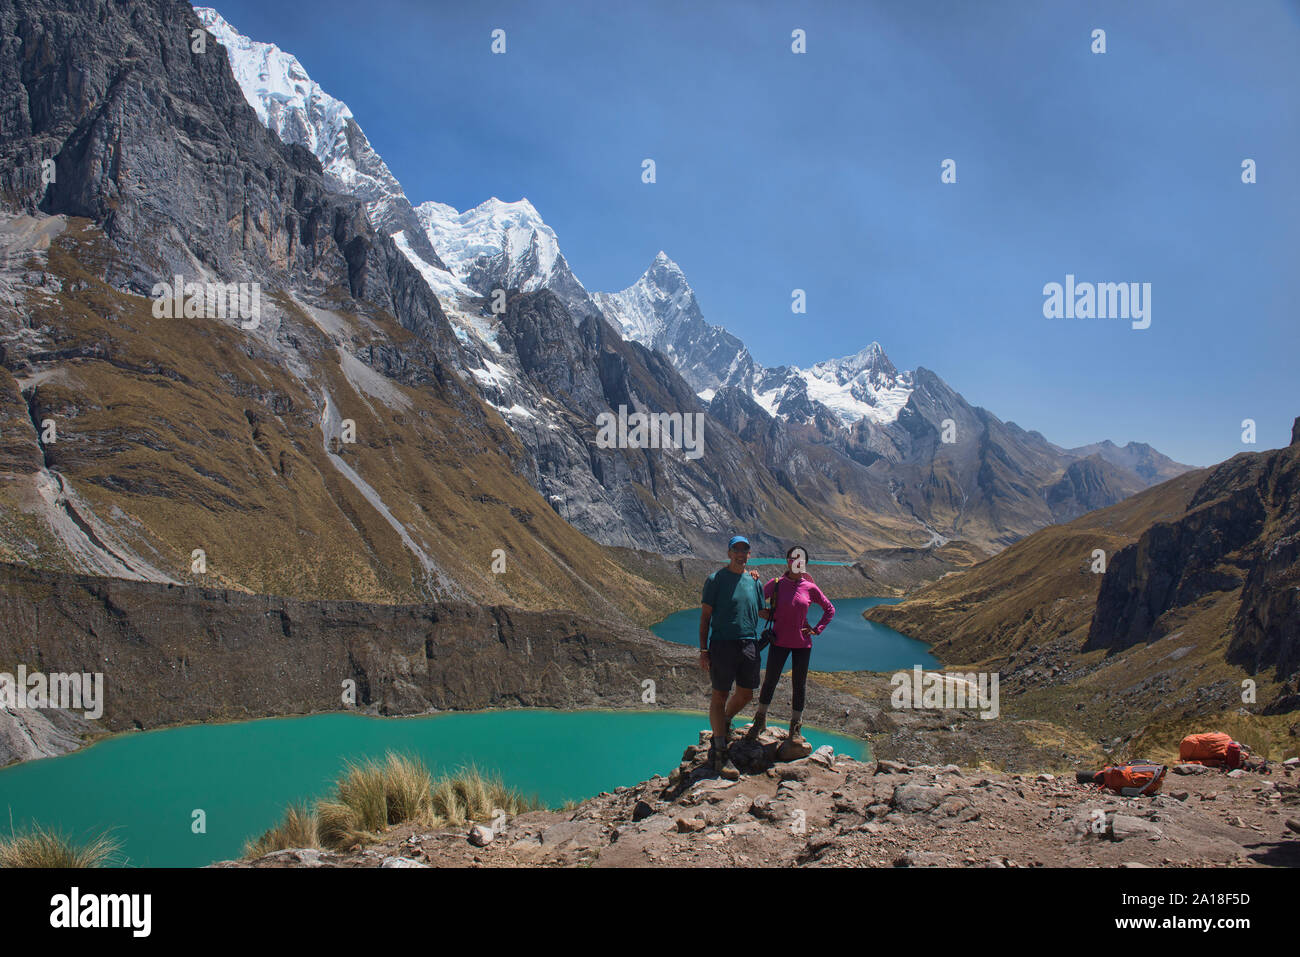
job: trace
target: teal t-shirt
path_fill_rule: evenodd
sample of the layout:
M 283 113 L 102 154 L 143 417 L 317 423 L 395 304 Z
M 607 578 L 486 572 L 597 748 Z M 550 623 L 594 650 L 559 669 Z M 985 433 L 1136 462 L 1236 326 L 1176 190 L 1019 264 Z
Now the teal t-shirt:
M 760 585 L 746 570 L 738 575 L 723 567 L 710 575 L 705 581 L 702 594 L 702 602 L 713 608 L 710 624 L 711 640 L 736 640 L 744 638 L 757 638 L 761 620 L 757 614 L 765 604 Z

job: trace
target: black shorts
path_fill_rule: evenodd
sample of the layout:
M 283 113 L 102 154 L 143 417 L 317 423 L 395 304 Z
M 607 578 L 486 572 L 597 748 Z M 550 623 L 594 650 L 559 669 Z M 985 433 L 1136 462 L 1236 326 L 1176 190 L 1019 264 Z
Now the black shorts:
M 710 674 L 713 690 L 729 693 L 734 683 L 737 687 L 752 690 L 758 688 L 760 681 L 760 656 L 755 638 L 710 641 Z

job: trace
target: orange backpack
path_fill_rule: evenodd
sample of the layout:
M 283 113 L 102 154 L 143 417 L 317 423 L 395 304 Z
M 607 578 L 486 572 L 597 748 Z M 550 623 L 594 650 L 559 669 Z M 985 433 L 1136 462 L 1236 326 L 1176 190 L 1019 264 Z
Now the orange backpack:
M 1242 763 L 1242 746 L 1225 733 L 1205 733 L 1186 736 L 1180 744 L 1180 759 L 1183 763 L 1198 764 L 1215 767 L 1238 768 Z
M 1106 767 L 1095 776 L 1096 783 L 1125 797 L 1144 795 L 1150 796 L 1155 794 L 1160 790 L 1167 772 L 1166 766 L 1143 761 L 1130 761 L 1122 765 Z

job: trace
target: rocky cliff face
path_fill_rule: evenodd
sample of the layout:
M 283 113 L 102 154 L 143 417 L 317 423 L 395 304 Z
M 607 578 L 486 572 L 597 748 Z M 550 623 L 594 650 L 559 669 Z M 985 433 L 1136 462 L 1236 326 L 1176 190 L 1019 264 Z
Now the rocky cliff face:
M 155 727 L 169 723 L 317 712 L 342 708 L 347 681 L 355 684 L 355 707 L 387 714 L 513 706 L 568 707 L 640 707 L 643 678 L 654 678 L 660 698 L 684 706 L 702 694 L 702 678 L 688 649 L 671 646 L 638 629 L 559 613 L 539 613 L 461 603 L 378 605 L 356 602 L 309 602 L 219 590 L 49 574 L 6 564 L 0 570 L 0 662 L 47 673 L 97 671 L 105 675 L 106 705 L 102 725 L 114 730 Z
M 428 242 L 414 210 L 401 187 L 353 117 L 347 105 L 331 96 L 312 80 L 297 59 L 272 44 L 256 42 L 241 35 L 213 8 L 195 7 L 195 12 L 201 24 L 226 50 L 236 81 L 260 119 L 283 143 L 303 146 L 320 161 L 329 189 L 363 200 L 370 222 L 381 237 L 402 231 L 410 247 L 427 264 L 438 269 L 447 269 Z
M 5 169 L 0 185 L 9 201 L 33 211 L 84 217 L 100 224 L 122 254 L 113 283 L 144 295 L 163 277 L 200 271 L 221 282 L 259 280 L 311 290 L 337 285 L 393 311 L 406 325 L 451 350 L 455 345 L 438 304 L 388 238 L 373 232 L 360 201 L 328 191 L 319 162 L 303 147 L 287 146 L 261 124 L 232 80 L 224 47 L 211 41 L 203 53 L 191 52 L 191 31 L 200 27 L 192 9 L 185 4 L 154 0 L 123 6 L 84 0 L 3 4 L 0 19 L 9 42 L 1 85 L 0 155 Z M 41 162 L 54 160 L 54 182 L 43 184 Z
M 353 708 L 389 715 L 501 707 L 642 708 L 646 679 L 654 680 L 657 706 L 695 710 L 707 703 L 708 683 L 692 649 L 664 641 L 633 625 L 569 614 L 450 602 L 411 605 L 379 605 L 360 602 L 312 602 L 222 590 L 50 573 L 0 563 L 0 670 L 13 674 L 19 664 L 44 673 L 102 672 L 106 699 L 100 725 L 111 730 L 156 727 L 172 723 L 310 713 L 344 708 L 344 691 L 355 690 Z M 807 717 L 855 735 L 889 726 L 881 710 L 820 687 Z M 90 728 L 63 715 L 57 726 L 74 737 Z
M 363 201 L 331 191 L 318 160 L 303 146 L 285 144 L 261 123 L 233 81 L 225 47 L 209 38 L 204 53 L 193 52 L 191 34 L 201 26 L 190 6 L 168 0 L 149 0 L 126 7 L 84 0 L 0 4 L 0 18 L 9 47 L 0 76 L 0 161 L 0 191 L 9 205 L 35 212 L 85 217 L 99 224 L 120 254 L 107 278 L 120 288 L 142 294 L 176 274 L 223 283 L 250 280 L 317 294 L 336 287 L 388 311 L 455 365 L 459 362 L 457 342 L 436 298 L 387 233 L 371 229 Z M 53 182 L 42 181 L 42 162 L 54 161 Z
M 1272 453 L 1242 453 L 1211 471 L 1183 515 L 1175 521 L 1155 524 L 1134 544 L 1114 555 L 1103 580 L 1087 646 L 1115 652 L 1139 642 L 1152 642 L 1179 625 L 1176 609 L 1187 609 L 1220 593 L 1233 596 L 1232 637 L 1226 656 L 1255 674 L 1271 668 L 1279 681 L 1292 676 L 1300 666 L 1300 597 L 1300 442 Z

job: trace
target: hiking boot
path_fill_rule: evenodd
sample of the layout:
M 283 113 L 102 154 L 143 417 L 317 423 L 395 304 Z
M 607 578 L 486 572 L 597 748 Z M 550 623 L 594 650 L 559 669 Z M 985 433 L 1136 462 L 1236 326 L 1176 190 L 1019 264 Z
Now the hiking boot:
M 766 728 L 766 722 L 764 717 L 757 715 L 745 735 L 745 739 L 749 741 L 757 741 L 761 734 Z
M 730 761 L 727 748 L 711 747 L 709 754 L 709 764 L 715 772 L 721 773 Z
M 806 742 L 800 732 L 801 727 L 801 723 L 792 723 L 790 726 L 787 740 L 796 745 L 802 745 Z
M 727 749 L 714 750 L 711 754 L 713 770 L 721 777 L 728 780 L 739 780 L 740 772 L 732 763 Z

